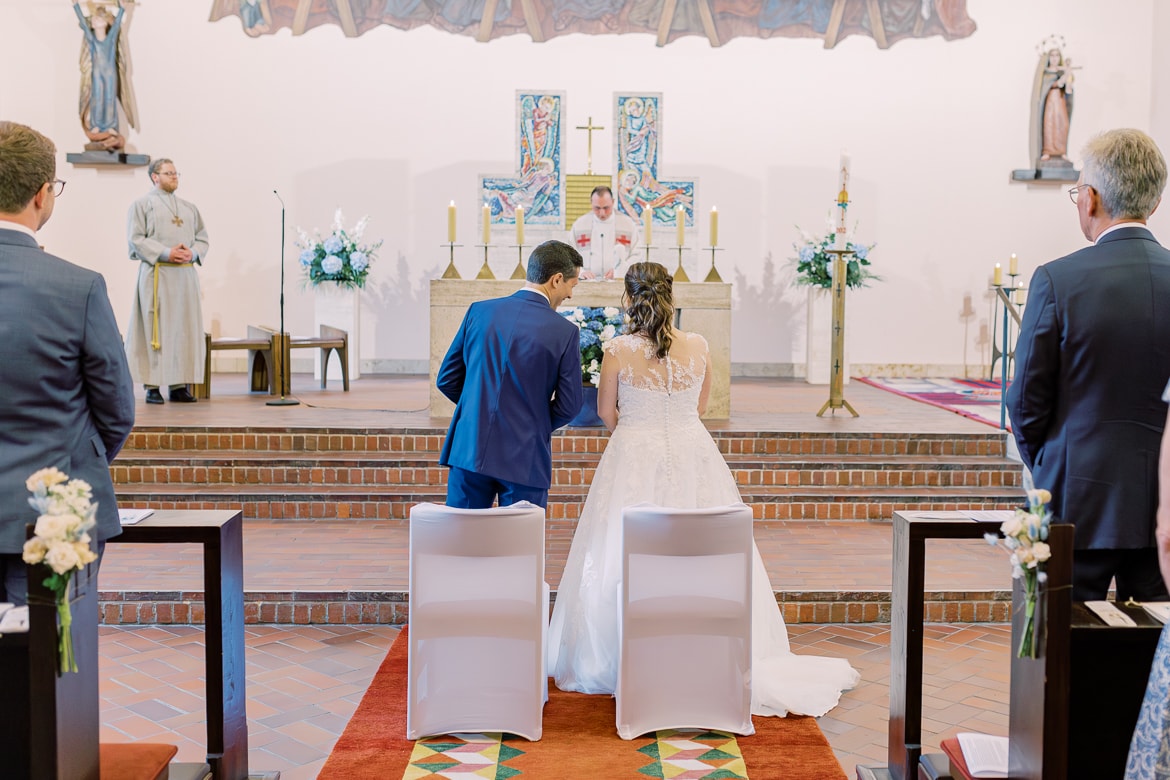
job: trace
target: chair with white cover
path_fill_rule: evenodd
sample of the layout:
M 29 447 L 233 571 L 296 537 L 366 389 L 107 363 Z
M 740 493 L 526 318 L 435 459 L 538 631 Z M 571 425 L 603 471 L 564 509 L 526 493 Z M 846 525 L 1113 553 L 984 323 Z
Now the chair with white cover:
M 695 510 L 681 510 L 641 504 L 623 509 L 623 574 L 618 596 L 620 647 L 616 693 L 617 731 L 624 740 L 662 729 L 704 728 L 746 735 L 755 733 L 751 718 L 752 612 L 751 594 L 753 552 L 752 509 L 742 504 Z
M 545 510 L 526 501 L 511 506 L 486 509 L 462 509 L 427 503 L 413 506 L 410 517 L 409 637 L 407 739 L 450 733 L 508 732 L 533 740 L 541 739 L 543 706 L 548 697 L 544 650 L 548 621 L 549 588 L 544 581 Z

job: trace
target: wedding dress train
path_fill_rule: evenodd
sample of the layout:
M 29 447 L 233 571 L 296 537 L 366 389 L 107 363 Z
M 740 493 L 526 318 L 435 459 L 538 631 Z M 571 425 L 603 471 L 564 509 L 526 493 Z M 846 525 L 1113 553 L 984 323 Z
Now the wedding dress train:
M 656 359 L 651 341 L 640 335 L 619 336 L 604 345 L 608 356 L 618 360 L 620 419 L 600 461 L 575 534 L 557 595 L 548 636 L 548 671 L 562 690 L 612 694 L 616 688 L 618 656 L 617 588 L 621 573 L 621 514 L 623 507 L 645 502 L 676 508 L 702 508 L 738 503 L 741 498 L 730 470 L 696 411 L 708 360 L 706 341 L 699 335 L 679 333 L 666 360 Z M 753 667 L 752 713 L 762 715 L 823 715 L 837 704 L 842 691 L 853 687 L 860 677 L 845 659 L 792 654 L 786 628 L 758 550 L 753 543 Z

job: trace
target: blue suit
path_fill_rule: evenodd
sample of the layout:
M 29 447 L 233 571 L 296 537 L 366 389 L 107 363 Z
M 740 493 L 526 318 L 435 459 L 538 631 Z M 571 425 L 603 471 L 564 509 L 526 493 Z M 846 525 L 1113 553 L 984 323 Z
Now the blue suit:
M 26 538 L 25 524 L 36 522 L 37 513 L 28 503 L 27 477 L 41 468 L 57 467 L 73 478 L 90 483 L 97 508 L 95 538 L 101 541 L 121 533 L 121 528 L 109 466 L 132 430 L 135 412 L 134 394 L 122 341 L 101 275 L 43 252 L 32 237 L 0 225 L 0 554 L 14 564 Z
M 1160 397 L 1170 375 L 1170 251 L 1160 246 L 1147 229 L 1139 225 L 1112 231 L 1094 245 L 1039 267 L 1031 281 L 1015 355 L 1016 369 L 1006 400 L 1023 463 L 1031 469 L 1036 487 L 1052 491 L 1051 509 L 1060 520 L 1075 524 L 1075 551 L 1153 551 L 1160 443 L 1168 407 Z M 1154 555 L 1151 579 L 1160 583 Z M 1074 558 L 1074 587 L 1078 581 L 1078 559 Z
M 547 491 L 551 483 L 551 432 L 573 419 L 583 401 L 578 328 L 554 311 L 542 294 L 523 289 L 508 297 L 474 303 L 468 310 L 437 375 L 437 388 L 457 405 L 440 457 L 440 464 L 509 483 Z

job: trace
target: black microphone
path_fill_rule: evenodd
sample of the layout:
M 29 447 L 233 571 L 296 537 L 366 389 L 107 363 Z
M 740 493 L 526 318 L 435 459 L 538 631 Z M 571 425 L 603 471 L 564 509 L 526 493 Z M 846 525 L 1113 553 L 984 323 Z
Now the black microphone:
M 289 359 L 291 353 L 288 348 L 284 317 L 285 297 L 285 203 L 275 188 L 274 193 L 281 205 L 281 272 L 279 306 L 280 310 L 280 327 L 278 340 L 279 348 L 279 358 L 275 354 L 273 358 L 280 361 L 280 370 L 277 379 L 280 386 L 280 398 L 268 401 L 265 405 L 278 406 L 298 405 L 299 401 L 285 397 L 285 388 L 291 385 Z

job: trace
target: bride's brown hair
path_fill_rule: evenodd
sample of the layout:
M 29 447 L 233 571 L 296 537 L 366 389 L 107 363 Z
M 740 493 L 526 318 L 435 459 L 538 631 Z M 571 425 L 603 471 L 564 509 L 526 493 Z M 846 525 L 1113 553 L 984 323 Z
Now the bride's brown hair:
M 626 311 L 629 321 L 629 332 L 642 334 L 653 340 L 656 346 L 656 356 L 660 359 L 667 357 L 672 339 L 672 324 L 674 313 L 672 285 L 673 279 L 664 266 L 653 262 L 640 262 L 630 265 L 625 274 L 625 289 Z

